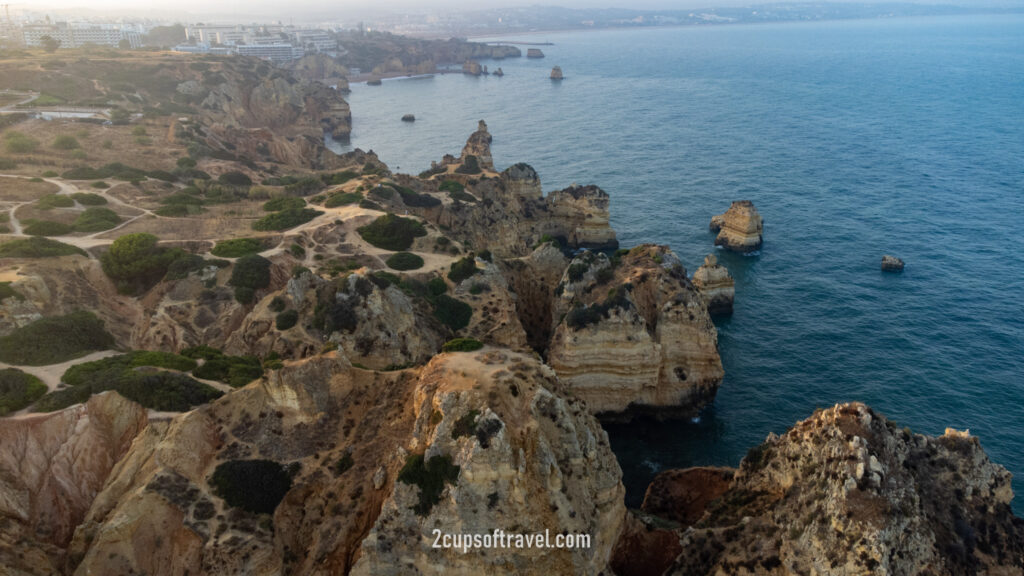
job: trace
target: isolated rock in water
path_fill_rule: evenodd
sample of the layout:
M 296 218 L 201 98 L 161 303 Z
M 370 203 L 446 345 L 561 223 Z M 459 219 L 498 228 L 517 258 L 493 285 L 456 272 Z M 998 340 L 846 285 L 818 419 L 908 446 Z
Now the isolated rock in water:
M 557 298 L 552 315 L 556 323 L 548 352 L 548 363 L 594 413 L 620 413 L 635 408 L 653 408 L 690 415 L 714 396 L 724 374 L 717 348 L 717 332 L 708 314 L 704 299 L 688 280 L 678 257 L 665 246 L 641 245 L 621 256 L 621 261 L 615 268 L 604 254 L 585 253 L 571 262 L 556 292 Z
M 544 58 L 544 53 L 540 49 L 536 48 L 528 48 L 527 53 L 527 58 Z
M 763 239 L 763 226 L 762 219 L 751 201 L 747 200 L 733 202 L 728 210 L 723 214 L 715 216 L 711 219 L 710 226 L 711 231 L 717 231 L 718 235 L 714 244 L 735 252 L 746 253 L 756 251 L 761 247 Z
M 367 80 L 366 84 L 369 86 L 378 86 L 382 85 L 382 80 L 379 76 L 374 76 Z
M 39 574 L 60 573 L 57 567 L 62 565 L 63 549 L 70 541 L 77 525 L 82 521 L 115 465 L 128 450 L 133 440 L 147 424 L 147 410 L 113 392 L 105 392 L 91 397 L 88 401 L 57 412 L 0 420 L 0 519 L 0 565 Z
M 499 77 L 504 76 L 504 73 L 501 67 L 498 67 L 493 73 L 494 75 Z
M 553 80 L 561 80 L 564 78 L 562 70 L 559 66 L 554 66 L 550 74 L 550 78 Z
M 670 574 L 878 574 L 901 575 L 1021 574 L 1024 567 L 1024 522 L 1011 514 L 1011 473 L 988 460 L 977 439 L 960 432 L 931 438 L 897 426 L 861 403 L 849 403 L 822 410 L 780 436 L 770 435 L 766 442 L 748 452 L 727 491 L 709 505 L 699 522 L 681 534 L 682 549 Z
M 905 266 L 904 261 L 896 257 L 889 255 L 883 255 L 881 263 L 881 271 L 898 272 L 903 271 Z
M 695 271 L 693 278 L 693 282 L 704 298 L 707 304 L 709 315 L 727 315 L 732 313 L 735 293 L 735 283 L 726 268 L 718 263 L 716 258 L 712 253 L 705 257 L 704 264 Z
M 479 76 L 483 74 L 483 68 L 480 63 L 474 60 L 466 60 L 463 65 L 462 68 L 463 73 L 468 75 Z
M 406 114 L 402 116 L 401 120 L 404 122 L 415 122 L 416 119 L 414 114 Z
M 460 163 L 465 163 L 468 156 L 472 156 L 476 157 L 477 163 L 480 168 L 484 170 L 494 170 L 493 160 L 490 146 L 492 141 L 492 137 L 488 131 L 487 123 L 483 120 L 478 121 L 478 130 L 469 137 L 466 144 L 463 149 L 460 158 Z

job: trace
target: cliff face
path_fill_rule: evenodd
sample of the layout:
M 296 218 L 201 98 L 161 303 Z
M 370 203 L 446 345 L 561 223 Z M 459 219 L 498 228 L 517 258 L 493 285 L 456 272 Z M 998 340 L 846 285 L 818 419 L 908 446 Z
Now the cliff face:
M 468 139 L 462 151 L 460 158 L 460 163 L 465 163 L 468 156 L 474 156 L 481 170 L 494 171 L 493 159 L 491 155 L 490 145 L 492 141 L 492 137 L 488 130 L 486 123 L 481 119 L 478 124 L 478 130 L 473 133 Z M 472 70 L 466 73 L 477 75 L 481 74 L 479 64 L 472 61 L 468 61 L 463 70 L 471 64 L 475 64 L 475 69 L 470 66 Z
M 726 268 L 718 263 L 717 259 L 712 253 L 705 257 L 703 265 L 696 270 L 693 276 L 693 283 L 705 300 L 710 315 L 727 315 L 732 313 L 735 294 L 735 283 Z
M 691 412 L 712 398 L 724 374 L 717 350 L 717 333 L 709 317 L 702 297 L 688 281 L 678 257 L 665 247 L 646 245 L 634 248 L 614 263 L 602 254 L 587 253 L 575 259 L 566 270 L 554 315 L 556 323 L 548 352 L 548 362 L 577 395 L 586 400 L 591 410 L 597 412 L 620 412 L 628 408 L 659 407 Z
M 112 472 L 78 530 L 71 547 L 70 562 L 76 573 L 223 574 L 339 574 L 354 566 L 353 573 L 405 573 L 411 563 L 422 573 L 441 573 L 462 566 L 467 574 L 484 570 L 515 574 L 529 567 L 548 567 L 552 573 L 574 572 L 596 574 L 605 569 L 624 514 L 621 474 L 603 431 L 578 400 L 567 397 L 551 370 L 525 355 L 487 348 L 479 352 L 440 355 L 418 372 L 380 374 L 351 368 L 342 357 L 324 356 L 290 365 L 213 403 L 167 421 L 150 425 Z M 220 462 L 264 458 L 285 465 L 292 478 L 291 487 L 270 518 L 228 506 L 211 487 L 210 477 Z M 507 550 L 466 554 L 431 549 L 433 527 L 455 532 L 568 530 L 592 535 L 593 547 L 562 552 Z M 420 475 L 408 473 L 409 455 L 447 456 L 456 469 L 432 500 Z M 425 499 L 432 502 L 428 510 L 413 511 Z
M 676 574 L 781 574 L 804 573 L 843 574 L 1020 574 L 1024 567 L 1024 521 L 1013 516 L 1008 505 L 1012 497 L 1009 472 L 988 460 L 975 437 L 948 429 L 943 437 L 928 437 L 899 428 L 863 404 L 840 404 L 797 424 L 783 436 L 770 436 L 764 444 L 751 450 L 720 497 L 709 504 L 693 528 L 681 533 L 682 550 L 669 573 Z M 673 509 L 666 501 L 693 501 L 683 494 L 660 494 L 660 510 Z
M 91 397 L 88 402 L 55 413 L 0 420 L 0 441 L 4 447 L 0 456 L 0 564 L 30 574 L 50 574 L 58 572 L 63 563 L 64 549 L 115 465 L 128 450 L 134 438 L 147 424 L 146 410 L 112 391 Z
M 763 224 L 762 219 L 751 201 L 746 200 L 734 201 L 726 212 L 711 219 L 710 229 L 718 234 L 715 240 L 715 245 L 730 250 L 743 253 L 753 252 L 760 248 L 763 240 Z

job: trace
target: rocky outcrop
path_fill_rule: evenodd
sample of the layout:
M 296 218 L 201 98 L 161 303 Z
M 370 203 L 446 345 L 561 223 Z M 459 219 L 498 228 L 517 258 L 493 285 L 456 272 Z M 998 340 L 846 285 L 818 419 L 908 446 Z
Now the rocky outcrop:
M 548 362 L 576 395 L 585 400 L 594 413 L 618 413 L 633 409 L 656 409 L 690 414 L 713 397 L 724 374 L 717 348 L 717 333 L 711 321 L 703 298 L 686 278 L 685 271 L 675 254 L 666 247 L 645 245 L 631 249 L 616 266 L 603 254 L 587 253 L 573 260 L 562 279 L 554 315 L 557 322 L 548 351 Z
M 558 66 L 554 66 L 550 74 L 550 80 L 560 80 L 564 79 L 562 69 Z
M 900 272 L 904 270 L 905 265 L 904 261 L 896 257 L 889 255 L 883 255 L 881 263 L 881 270 L 888 272 Z
M 439 497 L 424 504 L 425 484 L 417 484 L 413 475 L 402 472 L 364 544 L 352 574 L 525 574 L 604 574 L 624 516 L 620 471 L 608 446 L 606 434 L 578 400 L 560 395 L 558 382 L 549 370 L 531 357 L 486 348 L 479 353 L 442 355 L 424 368 L 417 385 L 416 422 L 408 446 L 405 471 L 416 462 L 444 462 L 455 471 Z M 472 550 L 432 548 L 436 528 L 451 534 L 493 534 L 497 528 L 516 535 L 536 532 L 591 534 L 592 547 L 569 550 L 499 548 Z
M 416 119 L 414 114 L 406 114 L 401 117 L 402 122 L 411 122 L 409 123 L 415 122 Z
M 680 470 L 670 470 L 659 473 L 648 487 L 641 508 L 643 512 L 676 522 L 683 526 L 689 526 L 700 520 L 710 503 L 719 499 L 729 488 L 736 470 L 720 467 L 697 467 Z
M 670 574 L 779 574 L 786 573 L 855 574 L 1020 574 L 1024 569 L 1024 522 L 1011 513 L 1010 473 L 989 461 L 976 438 L 950 429 L 942 437 L 929 437 L 901 429 L 863 404 L 851 403 L 821 411 L 779 436 L 774 435 L 748 453 L 724 494 L 708 506 L 699 522 L 681 534 L 682 549 Z
M 461 153 L 460 159 L 460 163 L 464 164 L 469 156 L 474 156 L 480 169 L 490 171 L 494 171 L 494 166 L 490 148 L 492 137 L 488 131 L 487 125 L 484 120 L 480 120 L 478 124 L 478 129 L 469 138 Z
M 715 255 L 710 254 L 705 257 L 703 265 L 694 272 L 693 283 L 704 298 L 709 312 L 712 316 L 721 315 L 728 315 L 732 313 L 735 294 L 735 284 L 726 267 L 719 264 Z
M 294 77 L 302 80 L 317 81 L 329 86 L 335 86 L 338 91 L 345 93 L 350 92 L 347 78 L 349 74 L 348 69 L 333 58 L 325 54 L 319 53 L 311 53 L 283 65 Z
M 543 58 L 545 55 L 540 49 L 536 48 L 528 48 L 527 53 L 527 58 Z
M 561 227 L 571 246 L 603 250 L 618 248 L 618 242 L 614 231 L 610 225 L 609 195 L 597 186 L 574 186 L 553 192 L 547 198 L 553 218 Z
M 511 166 L 502 172 L 501 176 L 504 187 L 504 191 L 510 196 L 514 198 L 520 198 L 524 200 L 537 200 L 543 197 L 540 179 L 538 174 L 529 164 L 523 163 L 518 163 Z
M 4 447 L 0 454 L 0 565 L 28 574 L 51 574 L 59 572 L 63 563 L 64 549 L 115 465 L 128 450 L 133 440 L 147 424 L 146 410 L 114 392 L 106 392 L 94 396 L 86 402 L 58 412 L 0 420 L 0 442 Z
M 763 224 L 762 219 L 751 201 L 746 200 L 734 201 L 726 212 L 711 219 L 710 230 L 718 233 L 714 244 L 735 252 L 748 253 L 756 251 L 761 247 L 763 240 Z
M 462 69 L 463 73 L 468 75 L 479 76 L 483 74 L 483 68 L 480 63 L 475 60 L 467 60 L 462 64 Z

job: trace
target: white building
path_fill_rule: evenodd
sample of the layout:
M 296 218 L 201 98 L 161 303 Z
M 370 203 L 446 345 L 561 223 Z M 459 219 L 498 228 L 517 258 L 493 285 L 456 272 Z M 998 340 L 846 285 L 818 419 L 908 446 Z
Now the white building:
M 321 52 L 328 52 L 335 51 L 339 48 L 337 42 L 331 34 L 321 30 L 299 30 L 294 32 L 295 44 L 302 46 L 308 51 Z
M 141 35 L 136 31 L 110 27 L 92 26 L 73 27 L 64 22 L 55 24 L 28 24 L 22 27 L 22 33 L 25 45 L 29 47 L 39 47 L 43 45 L 42 40 L 48 36 L 60 42 L 59 48 L 77 48 L 88 44 L 110 46 L 117 47 L 123 39 L 127 39 L 132 47 L 137 47 L 141 45 Z
M 282 62 L 301 58 L 305 52 L 302 46 L 294 46 L 290 44 L 280 43 L 264 43 L 260 44 L 255 44 L 237 45 L 236 50 L 239 55 L 250 56 L 277 62 Z

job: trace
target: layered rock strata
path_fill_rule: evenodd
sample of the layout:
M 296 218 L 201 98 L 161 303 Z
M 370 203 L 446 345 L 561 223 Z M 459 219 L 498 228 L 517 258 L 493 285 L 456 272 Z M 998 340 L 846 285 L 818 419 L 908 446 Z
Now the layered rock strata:
M 707 305 L 708 311 L 712 316 L 719 315 L 728 315 L 732 313 L 735 294 L 735 284 L 726 267 L 719 264 L 716 256 L 710 254 L 705 257 L 703 265 L 694 272 L 693 279 L 694 286 L 699 290 Z
M 465 163 L 468 156 L 474 156 L 480 169 L 490 171 L 494 171 L 494 166 L 490 148 L 492 137 L 484 120 L 480 120 L 478 124 L 478 129 L 468 139 L 461 153 L 460 162 Z
M 756 251 L 761 247 L 763 240 L 763 220 L 750 200 L 733 201 L 726 213 L 712 217 L 710 225 L 711 231 L 718 233 L 714 244 L 729 250 L 742 253 L 748 253 Z

